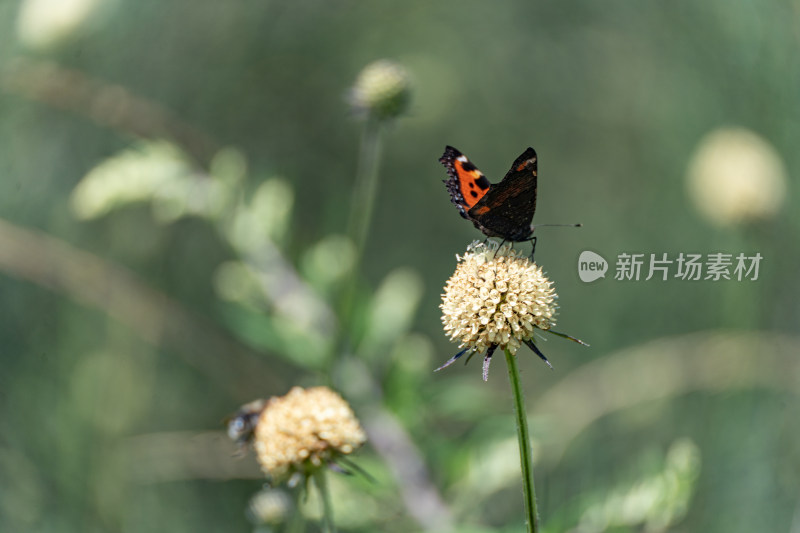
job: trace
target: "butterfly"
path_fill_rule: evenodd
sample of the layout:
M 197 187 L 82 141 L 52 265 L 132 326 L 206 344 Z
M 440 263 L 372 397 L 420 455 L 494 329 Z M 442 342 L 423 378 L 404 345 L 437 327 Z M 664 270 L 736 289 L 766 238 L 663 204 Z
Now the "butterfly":
M 515 160 L 510 169 L 499 183 L 491 184 L 484 174 L 465 156 L 459 150 L 447 145 L 439 161 L 445 166 L 449 179 L 444 180 L 452 202 L 458 209 L 462 217 L 473 222 L 474 226 L 489 237 L 498 237 L 507 241 L 518 242 L 532 240 L 533 230 L 531 226 L 536 204 L 537 180 L 537 156 L 535 150 L 529 147 Z

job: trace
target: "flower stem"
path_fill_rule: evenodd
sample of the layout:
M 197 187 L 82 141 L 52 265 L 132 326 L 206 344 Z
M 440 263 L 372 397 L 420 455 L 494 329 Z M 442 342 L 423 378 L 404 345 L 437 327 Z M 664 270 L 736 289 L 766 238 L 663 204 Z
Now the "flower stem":
M 371 221 L 378 187 L 381 131 L 382 121 L 370 116 L 364 124 L 359 150 L 357 171 L 348 223 L 347 232 L 355 247 L 354 263 L 348 277 L 343 282 L 339 314 L 340 325 L 332 346 L 333 350 L 329 358 L 325 374 L 331 379 L 333 365 L 338 357 L 349 348 L 347 344 L 349 340 L 347 333 L 352 324 L 356 297 L 357 282 L 359 278 L 366 239 Z
M 533 460 L 523 393 L 520 380 L 516 357 L 506 348 L 505 353 L 514 401 L 514 406 L 519 444 L 522 476 L 526 515 L 527 531 L 531 533 L 538 533 L 538 517 L 535 493 L 533 471 Z
M 335 533 L 334 521 L 333 518 L 333 511 L 327 481 L 326 472 L 324 468 L 317 468 L 313 475 L 314 481 L 321 499 L 322 507 L 322 526 L 321 531 L 324 533 Z
M 348 226 L 348 234 L 353 239 L 356 249 L 358 264 L 362 255 L 373 211 L 378 185 L 378 175 L 380 148 L 380 134 L 381 120 L 370 116 L 365 123 L 360 145 L 359 158 L 355 185 L 353 195 Z
M 286 533 L 302 533 L 306 530 L 305 523 L 305 518 L 300 506 L 300 501 L 302 496 L 300 491 L 294 489 L 293 493 L 294 499 L 292 513 L 287 524 L 285 529 Z

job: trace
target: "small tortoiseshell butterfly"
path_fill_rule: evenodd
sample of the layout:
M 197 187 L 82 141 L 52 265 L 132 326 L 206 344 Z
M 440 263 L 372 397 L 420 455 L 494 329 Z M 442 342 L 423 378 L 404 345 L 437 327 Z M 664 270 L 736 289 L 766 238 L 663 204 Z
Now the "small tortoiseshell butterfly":
M 444 153 L 439 160 L 446 168 L 449 179 L 443 180 L 451 197 L 452 203 L 456 205 L 462 217 L 473 222 L 474 226 L 489 237 L 498 237 L 508 241 L 517 242 L 531 240 L 533 231 L 531 225 L 536 203 L 537 181 L 537 158 L 535 150 L 529 147 L 515 160 L 510 169 L 499 183 L 491 184 L 482 172 L 460 152 L 451 146 L 446 146 Z

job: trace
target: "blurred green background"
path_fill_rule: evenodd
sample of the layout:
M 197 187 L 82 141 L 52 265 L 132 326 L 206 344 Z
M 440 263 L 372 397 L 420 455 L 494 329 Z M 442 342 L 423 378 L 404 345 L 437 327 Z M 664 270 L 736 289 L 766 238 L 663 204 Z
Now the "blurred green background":
M 350 401 L 371 439 L 355 460 L 376 478 L 332 476 L 337 523 L 342 531 L 521 531 L 522 499 L 509 389 L 501 360 L 483 384 L 478 363 L 431 372 L 458 350 L 440 331 L 440 291 L 469 242 L 482 236 L 450 205 L 438 159 L 447 143 L 466 153 L 494 182 L 529 144 L 540 154 L 537 223 L 584 223 L 581 229 L 541 228 L 536 254 L 559 293 L 558 329 L 585 339 L 590 349 L 554 338 L 541 346 L 556 368 L 552 373 L 527 348 L 518 352 L 532 424 L 540 514 L 545 531 L 800 532 L 800 280 L 800 218 L 795 177 L 800 166 L 800 3 L 794 0 L 502 2 L 220 2 L 101 0 L 3 0 L 0 14 L 0 531 L 282 531 L 283 493 L 265 491 L 254 460 L 236 458 L 220 421 L 245 401 L 285 393 L 294 385 L 331 384 Z M 413 99 L 405 115 L 380 127 L 379 190 L 362 256 L 346 236 L 353 195 L 365 121 L 349 107 L 348 92 L 364 66 L 386 57 L 408 69 Z M 761 253 L 758 281 L 614 280 L 614 261 L 619 253 Z M 582 250 L 594 250 L 611 262 L 607 277 L 587 285 L 578 279 L 577 258 Z M 355 278 L 353 316 L 343 316 L 342 298 Z M 316 531 L 314 494 L 304 505 Z M 259 510 L 277 501 L 275 522 Z

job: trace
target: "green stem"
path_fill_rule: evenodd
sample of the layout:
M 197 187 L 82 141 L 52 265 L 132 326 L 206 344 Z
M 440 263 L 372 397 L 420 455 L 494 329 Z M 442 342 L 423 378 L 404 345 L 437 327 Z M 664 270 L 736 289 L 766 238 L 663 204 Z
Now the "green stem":
M 305 530 L 305 518 L 303 513 L 301 510 L 301 491 L 297 490 L 293 491 L 294 503 L 291 516 L 285 529 L 286 533 L 303 533 Z
M 535 493 L 533 471 L 533 460 L 523 393 L 520 381 L 519 373 L 515 356 L 505 349 L 505 354 L 508 367 L 509 377 L 513 394 L 520 453 L 520 457 L 525 505 L 527 529 L 529 533 L 538 533 L 538 517 Z
M 350 209 L 350 216 L 348 224 L 348 234 L 352 240 L 355 247 L 355 260 L 348 282 L 345 286 L 345 292 L 343 300 L 343 318 L 347 320 L 351 318 L 356 282 L 359 275 L 366 241 L 373 212 L 378 186 L 380 147 L 380 131 L 381 121 L 371 117 L 365 123 L 360 145 L 357 173 Z
M 365 123 L 360 145 L 358 166 L 348 225 L 348 234 L 353 240 L 360 258 L 362 253 L 373 211 L 378 183 L 378 165 L 380 153 L 380 131 L 381 121 L 370 117 Z
M 356 177 L 350 208 L 347 232 L 355 247 L 354 264 L 348 277 L 342 285 L 341 304 L 339 316 L 340 323 L 331 355 L 328 360 L 327 377 L 330 378 L 334 362 L 347 348 L 348 332 L 352 327 L 355 303 L 355 295 L 366 241 L 373 212 L 378 187 L 380 148 L 380 133 L 382 121 L 371 116 L 365 122 L 360 144 Z
M 333 517 L 333 510 L 327 483 L 326 470 L 323 468 L 318 468 L 313 475 L 314 481 L 321 499 L 322 505 L 322 533 L 335 533 L 335 529 Z

